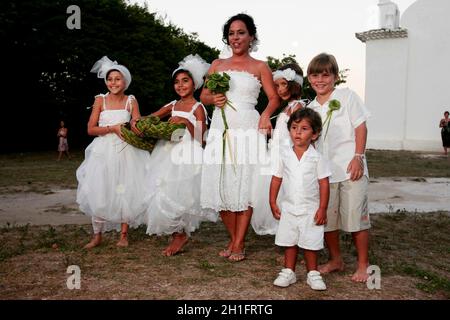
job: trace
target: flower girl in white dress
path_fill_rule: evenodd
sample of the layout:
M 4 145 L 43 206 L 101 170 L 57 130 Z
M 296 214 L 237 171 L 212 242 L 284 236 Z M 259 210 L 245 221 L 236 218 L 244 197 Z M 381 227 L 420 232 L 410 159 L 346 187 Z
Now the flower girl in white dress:
M 134 96 L 123 94 L 131 82 L 131 74 L 127 68 L 112 61 L 105 56 L 95 63 L 91 71 L 97 73 L 99 78 L 104 78 L 109 93 L 96 95 L 88 125 L 88 135 L 97 136 L 85 150 L 85 159 L 77 170 L 76 175 L 78 180 L 77 201 L 82 212 L 92 217 L 92 222 L 94 237 L 84 248 L 89 249 L 99 245 L 102 239 L 102 233 L 113 229 L 121 230 L 121 236 L 117 246 L 123 247 L 128 246 L 127 234 L 129 225 L 135 228 L 144 222 L 145 208 L 143 187 L 150 157 L 148 152 L 134 147 L 121 140 L 121 124 L 140 117 L 138 104 Z
M 203 152 L 203 135 L 206 130 L 207 113 L 203 105 L 194 98 L 194 92 L 202 86 L 204 76 L 210 65 L 197 55 L 189 55 L 180 62 L 178 67 L 172 74 L 174 89 L 180 99 L 167 104 L 151 115 L 162 117 L 171 116 L 168 122 L 187 125 L 180 140 L 175 131 L 171 141 L 159 140 L 150 157 L 150 172 L 147 176 L 147 199 L 148 203 L 147 216 L 147 234 L 172 235 L 172 241 L 163 251 L 163 255 L 171 256 L 181 251 L 188 240 L 189 235 L 199 227 L 201 221 L 209 220 L 216 221 L 216 215 L 213 211 L 202 210 L 200 203 L 200 187 Z

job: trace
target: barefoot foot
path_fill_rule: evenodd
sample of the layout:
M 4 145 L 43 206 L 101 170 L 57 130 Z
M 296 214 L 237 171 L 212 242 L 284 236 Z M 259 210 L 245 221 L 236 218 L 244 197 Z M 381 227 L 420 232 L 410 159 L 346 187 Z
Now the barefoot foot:
M 123 233 L 122 231 L 121 236 L 120 240 L 117 242 L 116 246 L 119 247 L 128 247 L 128 244 L 127 233 Z
M 357 282 L 365 283 L 367 280 L 369 276 L 367 272 L 367 266 L 360 266 L 352 276 L 352 281 Z
M 342 260 L 330 260 L 325 264 L 321 265 L 318 267 L 318 271 L 323 274 L 332 273 L 330 272 L 339 271 L 343 271 L 344 269 L 344 264 Z
M 95 238 L 93 239 L 89 242 L 89 243 L 84 246 L 84 249 L 88 249 L 88 250 L 100 245 L 101 244 L 101 240 Z
M 163 255 L 168 256 L 172 256 L 180 252 L 188 241 L 188 236 L 184 233 L 177 233 L 175 236 L 174 234 L 171 244 L 163 251 Z

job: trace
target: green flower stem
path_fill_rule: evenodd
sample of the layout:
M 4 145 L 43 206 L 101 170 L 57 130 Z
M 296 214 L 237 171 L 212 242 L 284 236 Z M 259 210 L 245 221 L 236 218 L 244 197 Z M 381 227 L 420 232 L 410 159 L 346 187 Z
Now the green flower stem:
M 331 112 L 329 111 L 331 111 L 330 109 L 327 113 L 327 116 L 323 124 L 323 126 L 327 125 L 326 127 L 326 131 L 324 137 L 325 140 L 328 132 L 328 131 L 331 120 Z
M 237 111 L 230 101 L 228 99 L 226 102 L 226 105 L 230 106 L 234 111 Z
M 223 166 L 225 163 L 225 156 L 226 142 L 228 142 L 230 157 L 233 161 L 234 169 L 236 169 L 235 157 L 234 157 L 232 153 L 230 137 L 228 131 L 229 129 L 225 114 L 224 108 L 221 108 L 221 113 L 225 129 L 224 130 L 222 138 L 223 140 L 222 156 L 223 156 Z

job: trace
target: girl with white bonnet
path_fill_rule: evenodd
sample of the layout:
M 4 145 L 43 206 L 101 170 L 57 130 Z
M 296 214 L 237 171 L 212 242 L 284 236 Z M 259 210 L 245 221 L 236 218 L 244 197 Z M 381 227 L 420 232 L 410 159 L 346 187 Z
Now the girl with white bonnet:
M 96 137 L 85 151 L 85 159 L 77 170 L 76 175 L 78 180 L 77 201 L 82 212 L 92 217 L 92 222 L 94 237 L 84 248 L 90 249 L 99 245 L 102 241 L 102 233 L 114 229 L 121 232 L 117 246 L 122 247 L 128 246 L 128 240 L 127 235 L 129 226 L 136 227 L 144 223 L 145 211 L 146 207 L 144 201 L 145 195 L 143 190 L 144 182 L 150 158 L 149 152 L 132 147 L 121 139 L 121 124 L 140 118 L 138 102 L 133 95 L 125 95 L 124 91 L 129 87 L 132 79 L 129 70 L 124 66 L 112 61 L 108 57 L 104 56 L 94 64 L 91 72 L 97 73 L 98 77 L 103 78 L 109 92 L 105 94 L 100 94 L 95 97 L 87 127 L 88 134 Z
M 217 216 L 214 212 L 200 209 L 200 192 L 201 172 L 203 157 L 203 135 L 206 130 L 207 118 L 207 113 L 203 105 L 194 98 L 194 92 L 202 87 L 209 65 L 198 54 L 187 56 L 179 63 L 179 67 L 173 71 L 172 76 L 174 89 L 179 98 L 167 104 L 151 115 L 162 118 L 170 116 L 169 122 L 176 124 L 185 124 L 186 128 L 181 138 L 174 141 L 160 140 L 156 145 L 151 155 L 150 164 L 151 170 L 147 176 L 147 199 L 148 203 L 147 220 L 147 234 L 172 235 L 172 239 L 169 245 L 161 253 L 166 256 L 171 256 L 180 252 L 188 241 L 189 234 L 199 227 L 201 221 L 208 220 L 215 221 Z

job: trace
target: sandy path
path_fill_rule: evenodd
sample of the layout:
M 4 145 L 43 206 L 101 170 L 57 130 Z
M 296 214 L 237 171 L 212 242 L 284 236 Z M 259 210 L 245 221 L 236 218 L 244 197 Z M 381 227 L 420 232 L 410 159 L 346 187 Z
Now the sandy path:
M 385 212 L 393 212 L 400 210 L 423 212 L 428 212 L 441 210 L 450 212 L 450 178 L 429 178 L 424 182 L 413 181 L 413 178 L 378 178 L 371 180 L 369 187 L 369 209 L 370 213 Z M 33 225 L 89 224 L 91 219 L 80 212 L 76 203 L 76 190 L 70 189 L 54 190 L 52 194 L 24 193 L 4 194 L 0 196 L 0 225 L 10 224 L 23 225 L 29 223 Z
M 90 223 L 90 218 L 81 213 L 78 209 L 78 206 L 75 201 L 76 197 L 76 190 L 72 189 L 65 189 L 61 190 L 55 190 L 50 194 L 30 193 L 26 192 L 0 195 L 0 225 L 4 225 L 8 222 L 12 224 L 23 225 L 29 223 L 33 225 L 42 225 L 81 224 Z

